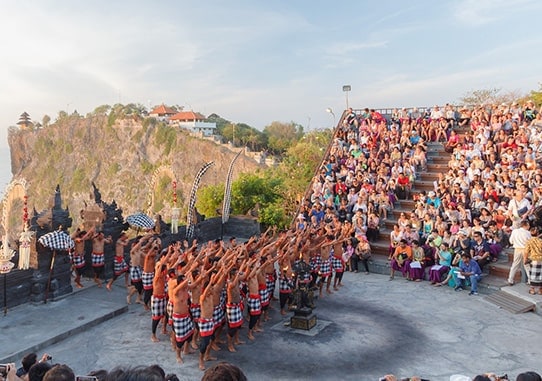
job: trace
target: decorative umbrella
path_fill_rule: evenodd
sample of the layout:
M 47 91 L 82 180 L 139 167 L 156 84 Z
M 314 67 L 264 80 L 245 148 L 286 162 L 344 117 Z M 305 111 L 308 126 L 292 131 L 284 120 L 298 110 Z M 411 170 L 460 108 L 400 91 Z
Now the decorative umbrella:
M 138 231 L 141 229 L 150 229 L 154 228 L 155 224 L 154 220 L 150 217 L 144 213 L 140 212 L 128 216 L 125 221 L 133 228 L 137 229 Z
M 39 238 L 38 241 L 44 246 L 49 248 L 53 250 L 53 255 L 51 260 L 49 276 L 46 290 L 44 303 L 48 302 L 47 301 L 53 270 L 56 255 L 56 251 L 68 250 L 74 247 L 75 243 L 71 237 L 66 232 L 61 230 L 57 230 L 46 234 Z

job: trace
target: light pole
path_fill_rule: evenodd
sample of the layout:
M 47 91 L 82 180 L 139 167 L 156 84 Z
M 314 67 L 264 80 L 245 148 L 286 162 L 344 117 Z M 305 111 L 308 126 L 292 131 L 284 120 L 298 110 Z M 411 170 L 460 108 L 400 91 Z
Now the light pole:
M 351 86 L 349 85 L 343 85 L 343 92 L 345 92 L 346 96 L 346 109 L 350 108 L 349 107 L 348 96 L 348 92 L 351 91 Z
M 336 122 L 335 115 L 332 109 L 328 107 L 326 110 L 326 112 L 330 113 L 333 117 L 333 128 L 337 127 L 336 126 Z

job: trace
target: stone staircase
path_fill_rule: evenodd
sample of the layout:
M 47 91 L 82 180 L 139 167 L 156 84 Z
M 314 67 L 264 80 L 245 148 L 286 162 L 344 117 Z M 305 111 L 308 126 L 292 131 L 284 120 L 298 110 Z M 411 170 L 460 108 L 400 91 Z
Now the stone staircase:
M 384 221 L 381 227 L 379 240 L 371 243 L 372 253 L 372 259 L 370 263 L 370 271 L 382 274 L 389 274 L 390 268 L 388 258 L 390 241 L 389 236 L 398 218 L 402 212 L 412 212 L 415 207 L 415 202 L 411 199 L 407 200 L 399 200 L 392 212 L 388 214 L 388 219 Z M 438 178 L 438 174 L 448 170 L 447 165 L 450 158 L 450 154 L 446 153 L 442 144 L 434 142 L 427 143 L 427 157 L 428 161 L 426 171 L 419 173 L 418 178 L 415 182 L 412 191 L 412 195 L 423 191 L 427 192 L 434 189 L 434 183 Z M 507 248 L 502 251 L 498 262 L 489 264 L 484 267 L 484 274 L 479 287 L 481 292 L 489 293 L 498 290 L 507 285 L 507 278 L 513 257 L 513 252 L 511 248 Z M 516 275 L 516 282 L 521 281 L 521 275 L 518 271 Z

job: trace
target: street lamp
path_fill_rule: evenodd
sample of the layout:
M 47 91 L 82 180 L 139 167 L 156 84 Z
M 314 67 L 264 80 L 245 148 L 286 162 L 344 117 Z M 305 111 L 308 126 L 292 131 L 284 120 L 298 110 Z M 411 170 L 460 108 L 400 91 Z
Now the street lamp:
M 349 107 L 348 96 L 348 92 L 351 91 L 351 86 L 349 85 L 343 85 L 343 92 L 345 92 L 346 96 L 346 109 L 350 108 Z
M 326 110 L 326 112 L 330 113 L 333 117 L 333 128 L 337 127 L 336 126 L 336 122 L 335 115 L 332 109 L 328 107 Z

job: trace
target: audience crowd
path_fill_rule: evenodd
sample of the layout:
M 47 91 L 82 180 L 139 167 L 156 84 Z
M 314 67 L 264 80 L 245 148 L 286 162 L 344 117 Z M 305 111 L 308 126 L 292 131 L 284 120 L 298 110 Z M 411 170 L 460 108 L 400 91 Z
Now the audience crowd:
M 406 109 L 394 110 L 388 120 L 377 111 L 367 109 L 356 113 L 350 108 L 336 130 L 331 148 L 313 182 L 301 208 L 298 227 L 307 228 L 336 221 L 352 223 L 355 230 L 354 249 L 358 242 L 378 240 L 381 228 L 390 218 L 399 199 L 411 199 L 416 202 L 411 211 L 400 214 L 390 234 L 389 255 L 391 270 L 390 281 L 399 270 L 406 279 L 418 281 L 425 279 L 438 286 L 448 283 L 460 291 L 466 283 L 474 283 L 470 294 L 477 294 L 476 283 L 486 264 L 498 261 L 501 250 L 511 245 L 509 238 L 513 230 L 519 228 L 523 220 L 534 222 L 542 202 L 542 169 L 538 164 L 542 158 L 542 118 L 531 100 L 522 105 L 517 103 L 458 108 L 448 104 L 443 107 L 436 106 L 430 110 Z M 430 191 L 413 192 L 416 182 L 427 168 L 427 151 L 429 142 L 442 142 L 449 155 L 448 165 L 440 169 Z M 359 257 L 353 254 L 350 267 L 356 272 Z M 461 256 L 469 257 L 466 262 Z

